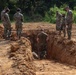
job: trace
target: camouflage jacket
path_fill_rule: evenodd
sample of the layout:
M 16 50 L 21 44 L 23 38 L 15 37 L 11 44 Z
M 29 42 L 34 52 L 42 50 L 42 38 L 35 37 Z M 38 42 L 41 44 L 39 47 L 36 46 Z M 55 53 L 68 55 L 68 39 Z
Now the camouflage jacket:
M 66 16 L 64 17 L 62 17 L 62 25 L 66 25 Z
M 22 25 L 23 19 L 23 14 L 22 14 L 19 12 L 18 12 L 14 14 L 14 19 L 16 22 L 16 26 L 17 24 L 20 25 L 18 24 Z
M 59 21 L 60 23 L 62 16 L 59 12 L 57 15 L 56 13 L 56 21 Z
M 67 23 L 69 23 L 73 22 L 73 14 L 71 10 L 70 10 L 67 12 L 66 21 L 67 19 Z
M 4 9 L 1 13 L 1 19 L 4 25 L 7 25 L 5 24 L 10 25 L 11 25 L 9 15 L 8 13 L 5 13 Z

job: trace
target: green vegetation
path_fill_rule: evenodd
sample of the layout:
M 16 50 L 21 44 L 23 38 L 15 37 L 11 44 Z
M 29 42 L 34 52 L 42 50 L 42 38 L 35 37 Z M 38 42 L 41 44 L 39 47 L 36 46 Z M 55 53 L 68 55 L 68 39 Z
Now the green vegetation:
M 56 21 L 56 11 L 58 10 L 61 14 L 65 13 L 66 15 L 66 13 L 63 9 L 65 8 L 61 7 L 59 8 L 55 6 L 51 8 L 50 9 L 48 12 L 46 12 L 44 19 L 44 21 L 52 23 L 55 23 Z M 76 10 L 75 9 L 71 11 L 73 11 L 73 22 L 76 23 Z
M 56 21 L 56 11 L 58 11 L 63 14 L 63 13 L 67 13 L 65 11 L 64 12 L 62 7 L 59 8 L 55 6 L 51 8 L 50 9 L 48 12 L 46 12 L 44 19 L 44 21 L 49 21 L 47 22 L 55 23 Z
M 25 22 L 36 21 L 36 22 L 41 21 L 45 21 L 53 23 L 55 23 L 56 16 L 55 13 L 56 15 L 56 10 L 60 11 L 61 13 L 65 13 L 65 11 L 63 11 L 63 8 L 67 5 L 69 5 L 72 10 L 73 10 L 74 17 L 74 21 L 76 24 L 76 0 L 0 0 L 0 13 L 4 8 L 5 7 L 9 7 L 10 9 L 10 17 L 12 21 L 13 19 L 13 15 L 16 11 L 17 6 L 18 7 L 22 9 L 22 12 L 24 15 Z

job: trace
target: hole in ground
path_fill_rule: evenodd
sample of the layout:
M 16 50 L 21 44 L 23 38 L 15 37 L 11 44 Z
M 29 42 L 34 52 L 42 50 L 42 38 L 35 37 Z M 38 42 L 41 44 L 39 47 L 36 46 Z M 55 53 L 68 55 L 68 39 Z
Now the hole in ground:
M 76 65 L 76 41 L 70 40 L 67 39 L 61 36 L 59 36 L 57 32 L 53 31 L 45 30 L 45 31 L 49 36 L 49 40 L 47 44 L 47 59 L 51 59 L 51 58 L 60 62 L 65 63 L 72 65 Z M 21 34 L 24 35 L 26 34 L 26 36 L 31 42 L 32 47 L 32 51 L 36 52 L 37 53 L 38 53 L 37 46 L 37 40 L 36 42 L 37 34 L 41 31 L 39 30 L 30 30 L 26 31 L 26 33 Z

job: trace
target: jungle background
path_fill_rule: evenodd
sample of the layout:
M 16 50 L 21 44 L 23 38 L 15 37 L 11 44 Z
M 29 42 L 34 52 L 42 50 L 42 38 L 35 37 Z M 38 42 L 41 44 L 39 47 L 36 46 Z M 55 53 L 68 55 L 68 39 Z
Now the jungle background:
M 38 22 L 42 21 L 46 22 L 55 23 L 56 18 L 56 14 L 55 14 L 57 10 L 62 13 L 65 13 L 64 9 L 63 11 L 64 7 L 66 7 L 68 4 L 71 10 L 72 9 L 74 17 L 74 23 L 76 23 L 76 0 L 0 0 L 0 13 L 4 8 L 5 7 L 9 7 L 10 11 L 9 15 L 10 14 L 11 21 L 13 21 L 13 16 L 16 11 L 17 6 L 18 7 L 21 8 L 22 12 L 24 16 L 24 22 Z

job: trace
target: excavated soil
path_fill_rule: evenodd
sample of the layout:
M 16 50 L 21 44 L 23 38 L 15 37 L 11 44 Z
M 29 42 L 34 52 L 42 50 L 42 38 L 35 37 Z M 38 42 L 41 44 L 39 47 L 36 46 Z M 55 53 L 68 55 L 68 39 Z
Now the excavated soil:
M 76 48 L 75 31 L 75 26 L 73 26 L 74 31 L 73 29 L 72 34 L 73 32 L 72 37 L 72 38 L 73 39 L 69 40 L 66 38 L 68 37 L 64 38 L 63 35 L 61 36 L 58 35 L 58 32 L 55 31 L 55 25 L 47 23 L 25 23 L 25 25 L 23 27 L 23 31 L 22 36 L 20 40 L 17 38 L 16 33 L 14 28 L 16 27 L 12 26 L 13 28 L 12 35 L 10 40 L 6 40 L 2 39 L 3 33 L 3 29 L 2 25 L 0 28 L 2 29 L 0 32 L 0 75 L 76 75 Z M 32 51 L 38 52 L 37 51 L 37 45 L 36 38 L 38 33 L 39 33 L 42 27 L 49 36 L 49 41 L 47 43 L 47 59 L 39 60 L 40 59 L 35 59 L 33 56 Z
M 58 36 L 56 32 L 52 32 L 49 37 L 50 38 L 48 44 L 48 53 L 47 58 L 48 56 L 50 60 L 51 58 L 61 62 L 64 63 L 66 63 L 71 65 L 75 65 L 76 67 L 76 41 L 74 40 L 69 40 L 63 37 L 60 37 L 59 34 Z
M 4 27 L 0 26 L 0 39 L 4 38 L 3 37 L 3 28 Z

